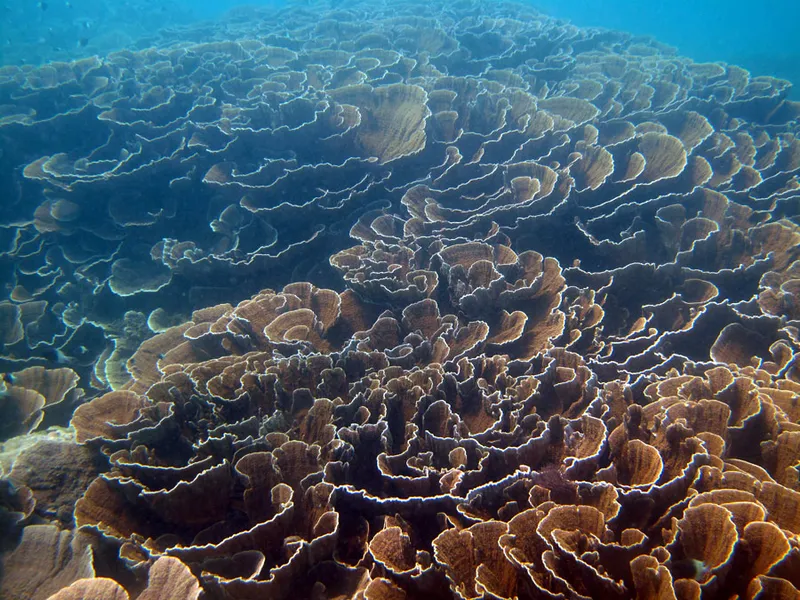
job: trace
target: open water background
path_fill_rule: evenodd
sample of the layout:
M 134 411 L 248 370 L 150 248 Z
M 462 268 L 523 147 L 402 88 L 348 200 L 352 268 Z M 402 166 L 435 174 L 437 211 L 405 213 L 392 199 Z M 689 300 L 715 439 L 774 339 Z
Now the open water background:
M 677 47 L 681 54 L 698 61 L 722 61 L 745 67 L 755 75 L 770 75 L 792 80 L 796 87 L 800 84 L 800 2 L 788 1 L 747 2 L 740 0 L 687 0 L 678 2 L 629 0 L 602 1 L 598 0 L 538 0 L 532 4 L 544 12 L 556 17 L 568 19 L 580 26 L 594 26 L 625 30 L 633 33 L 654 36 L 660 41 Z M 797 88 L 793 95 L 799 97 Z
M 530 3 L 532 7 L 553 16 L 567 19 L 580 26 L 594 26 L 625 30 L 636 34 L 651 35 L 663 42 L 677 47 L 681 53 L 698 61 L 723 61 L 745 67 L 755 75 L 773 75 L 800 83 L 800 3 L 794 0 L 759 2 L 736 0 L 649 1 L 633 0 L 537 0 Z M 173 27 L 199 20 L 214 19 L 236 6 L 258 4 L 280 7 L 289 4 L 285 1 L 237 2 L 230 0 L 189 1 L 185 0 L 3 0 L 2 6 L 0 63 L 9 64 L 38 64 L 52 60 L 65 60 L 93 54 L 101 54 L 124 47 L 135 47 L 161 27 Z M 346 6 L 348 0 L 332 0 L 336 5 Z M 800 97 L 796 89 L 792 96 Z

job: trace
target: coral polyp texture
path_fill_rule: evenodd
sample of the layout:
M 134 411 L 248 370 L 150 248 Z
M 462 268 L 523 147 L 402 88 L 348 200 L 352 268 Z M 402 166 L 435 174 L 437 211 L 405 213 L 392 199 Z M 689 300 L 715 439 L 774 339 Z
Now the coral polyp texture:
M 470 599 L 474 598 L 667 600 L 800 598 L 800 104 L 787 100 L 789 82 L 753 75 L 733 65 L 693 62 L 653 39 L 572 26 L 519 4 L 464 1 L 238 10 L 216 26 L 189 26 L 153 36 L 153 47 L 72 62 L 0 69 L 0 276 L 7 292 L 0 305 L 2 570 L 0 596 L 11 599 Z

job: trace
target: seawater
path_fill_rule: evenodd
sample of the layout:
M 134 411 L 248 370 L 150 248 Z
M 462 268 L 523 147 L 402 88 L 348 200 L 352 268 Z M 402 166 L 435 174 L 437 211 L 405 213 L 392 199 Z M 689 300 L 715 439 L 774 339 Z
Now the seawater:
M 538 0 L 529 3 L 532 8 L 552 16 L 569 20 L 577 25 L 624 30 L 639 35 L 648 35 L 677 48 L 679 53 L 696 61 L 721 61 L 742 66 L 755 75 L 769 75 L 800 83 L 800 36 L 797 31 L 800 20 L 800 2 L 786 1 L 752 2 L 741 0 L 709 0 L 676 2 L 628 0 Z M 279 0 L 257 2 L 164 0 L 43 0 L 4 0 L 2 4 L 0 64 L 39 64 L 53 60 L 65 60 L 130 47 L 137 47 L 159 28 L 178 26 L 201 20 L 212 20 L 239 6 L 347 6 L 349 0 L 283 2 Z M 800 98 L 800 91 L 794 89 L 791 96 Z
M 800 81 L 800 36 L 798 32 L 800 21 L 800 2 L 785 1 L 755 2 L 740 0 L 708 0 L 673 2 L 659 0 L 648 2 L 637 0 L 575 0 L 567 2 L 559 0 L 538 0 L 531 5 L 552 16 L 567 19 L 577 25 L 617 29 L 655 37 L 660 41 L 677 47 L 679 53 L 696 61 L 722 61 L 746 68 L 754 75 L 768 75 L 788 79 L 797 85 Z M 800 97 L 794 88 L 793 97 Z

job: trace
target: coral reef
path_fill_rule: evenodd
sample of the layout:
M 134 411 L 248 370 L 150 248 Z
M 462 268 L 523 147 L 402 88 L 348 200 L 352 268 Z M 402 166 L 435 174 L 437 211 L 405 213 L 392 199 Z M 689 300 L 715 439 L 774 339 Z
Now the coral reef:
M 3 597 L 36 599 L 485 598 L 585 599 L 796 598 L 800 595 L 800 180 L 800 104 L 786 100 L 790 85 L 731 65 L 694 63 L 652 39 L 568 25 L 519 4 L 460 1 L 449 3 L 356 3 L 340 8 L 241 9 L 218 27 L 193 26 L 163 34 L 151 48 L 41 67 L 0 69 L 0 179 L 7 208 L 0 217 L 0 275 L 8 293 L 0 305 L 0 434 L 3 442 L 69 422 L 75 439 L 41 441 L 22 449 L 0 481 Z

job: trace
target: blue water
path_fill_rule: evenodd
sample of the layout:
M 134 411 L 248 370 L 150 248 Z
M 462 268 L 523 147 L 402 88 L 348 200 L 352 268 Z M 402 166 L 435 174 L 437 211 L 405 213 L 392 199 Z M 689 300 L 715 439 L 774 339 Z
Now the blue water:
M 663 0 L 646 2 L 635 0 L 575 0 L 567 2 L 556 0 L 537 0 L 532 4 L 544 12 L 556 17 L 568 19 L 577 25 L 619 29 L 638 34 L 655 36 L 660 41 L 677 47 L 680 53 L 697 61 L 723 61 L 747 68 L 755 75 L 770 75 L 789 79 L 797 84 L 800 80 L 800 37 L 797 32 L 800 21 L 800 3 L 789 0 L 778 0 L 766 2 L 752 2 L 744 0 L 711 0 L 667 2 Z
M 748 68 L 755 75 L 770 75 L 800 82 L 800 37 L 796 34 L 800 19 L 800 3 L 788 0 L 761 2 L 711 0 L 671 2 L 643 2 L 636 0 L 575 0 L 568 2 L 557 0 L 534 0 L 531 6 L 552 16 L 569 20 L 577 25 L 618 29 L 637 34 L 654 36 L 660 41 L 677 47 L 680 53 L 697 61 L 722 61 Z M 151 36 L 159 27 L 170 27 L 200 20 L 213 19 L 238 6 L 302 6 L 322 3 L 273 0 L 259 2 L 162 0 L 55 0 L 43 2 L 14 0 L 4 0 L 2 9 L 0 63 L 33 64 L 107 52 L 126 46 L 135 46 L 138 40 Z

